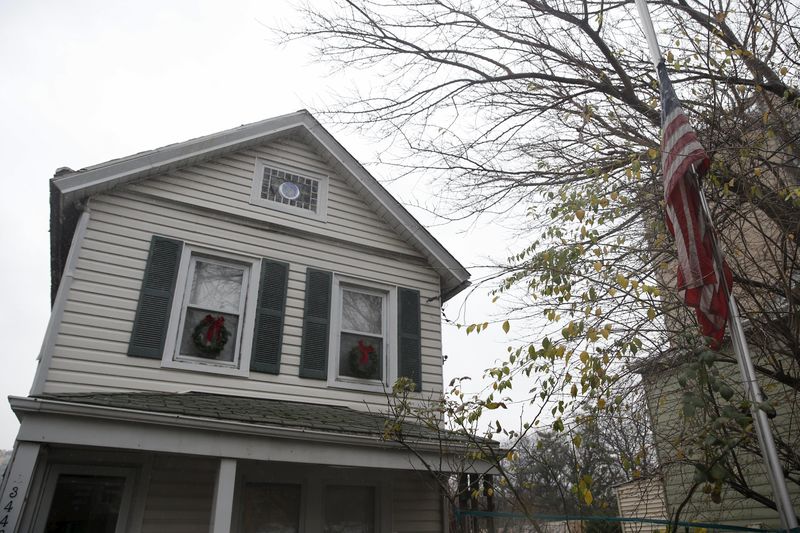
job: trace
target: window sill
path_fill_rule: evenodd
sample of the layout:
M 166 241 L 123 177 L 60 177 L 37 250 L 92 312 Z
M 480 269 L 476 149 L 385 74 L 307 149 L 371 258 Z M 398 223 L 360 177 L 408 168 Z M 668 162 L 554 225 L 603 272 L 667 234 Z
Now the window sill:
M 215 363 L 211 361 L 200 361 L 162 360 L 162 368 L 166 368 L 191 371 L 218 374 L 237 377 L 248 377 L 250 372 L 246 369 L 242 369 L 234 366 Z
M 356 378 L 336 378 L 328 381 L 328 387 L 331 388 L 343 390 L 352 390 L 362 392 L 367 392 L 383 394 L 391 394 L 391 386 L 386 385 L 385 383 L 373 380 L 360 380 Z

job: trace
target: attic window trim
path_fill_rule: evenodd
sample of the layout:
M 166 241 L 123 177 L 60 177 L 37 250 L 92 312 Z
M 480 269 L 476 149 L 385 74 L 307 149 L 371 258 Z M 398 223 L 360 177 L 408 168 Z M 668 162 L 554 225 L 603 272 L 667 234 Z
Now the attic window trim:
M 255 170 L 251 192 L 250 203 L 255 205 L 325 222 L 327 221 L 327 204 L 328 200 L 329 176 L 275 162 L 267 159 L 257 158 L 255 164 Z M 267 199 L 262 196 L 265 174 L 265 170 L 269 169 L 316 181 L 318 185 L 316 204 L 316 211 L 282 203 L 278 201 Z

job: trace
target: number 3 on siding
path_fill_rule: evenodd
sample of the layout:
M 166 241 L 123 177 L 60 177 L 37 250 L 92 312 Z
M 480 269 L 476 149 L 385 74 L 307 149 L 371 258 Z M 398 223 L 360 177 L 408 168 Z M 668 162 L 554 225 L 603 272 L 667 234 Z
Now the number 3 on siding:
M 9 518 L 9 514 L 13 508 L 13 499 L 17 497 L 19 488 L 15 485 L 8 494 L 8 496 L 10 499 L 6 505 L 2 508 L 6 513 L 0 520 L 0 525 L 4 529 L 0 529 L 0 533 L 5 533 L 5 528 L 8 524 Z

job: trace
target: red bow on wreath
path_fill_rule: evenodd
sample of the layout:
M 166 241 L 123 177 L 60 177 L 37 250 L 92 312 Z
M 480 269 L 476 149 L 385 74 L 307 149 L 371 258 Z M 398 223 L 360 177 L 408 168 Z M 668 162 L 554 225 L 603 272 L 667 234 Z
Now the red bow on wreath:
M 370 345 L 365 345 L 363 340 L 359 340 L 357 347 L 360 353 L 359 365 L 363 366 L 369 364 L 369 356 L 376 350 Z
M 208 327 L 206 333 L 206 343 L 210 345 L 214 340 L 218 340 L 222 334 L 222 330 L 224 326 L 224 317 L 221 315 L 215 319 L 212 315 L 208 314 L 204 319 L 202 323 Z

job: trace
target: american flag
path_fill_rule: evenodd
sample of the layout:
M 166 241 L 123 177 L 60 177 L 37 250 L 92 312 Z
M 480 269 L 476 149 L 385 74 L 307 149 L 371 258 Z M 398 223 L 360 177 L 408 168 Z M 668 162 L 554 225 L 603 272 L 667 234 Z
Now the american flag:
M 729 312 L 728 303 L 721 280 L 725 282 L 730 291 L 732 279 L 728 266 L 723 262 L 723 276 L 719 271 L 713 258 L 713 244 L 712 237 L 701 211 L 701 203 L 698 179 L 707 172 L 710 161 L 691 126 L 669 79 L 663 58 L 658 67 L 662 109 L 662 162 L 668 227 L 675 239 L 678 257 L 677 283 L 679 292 L 687 305 L 695 309 L 703 335 L 712 339 L 712 347 L 717 349 L 724 335 Z

